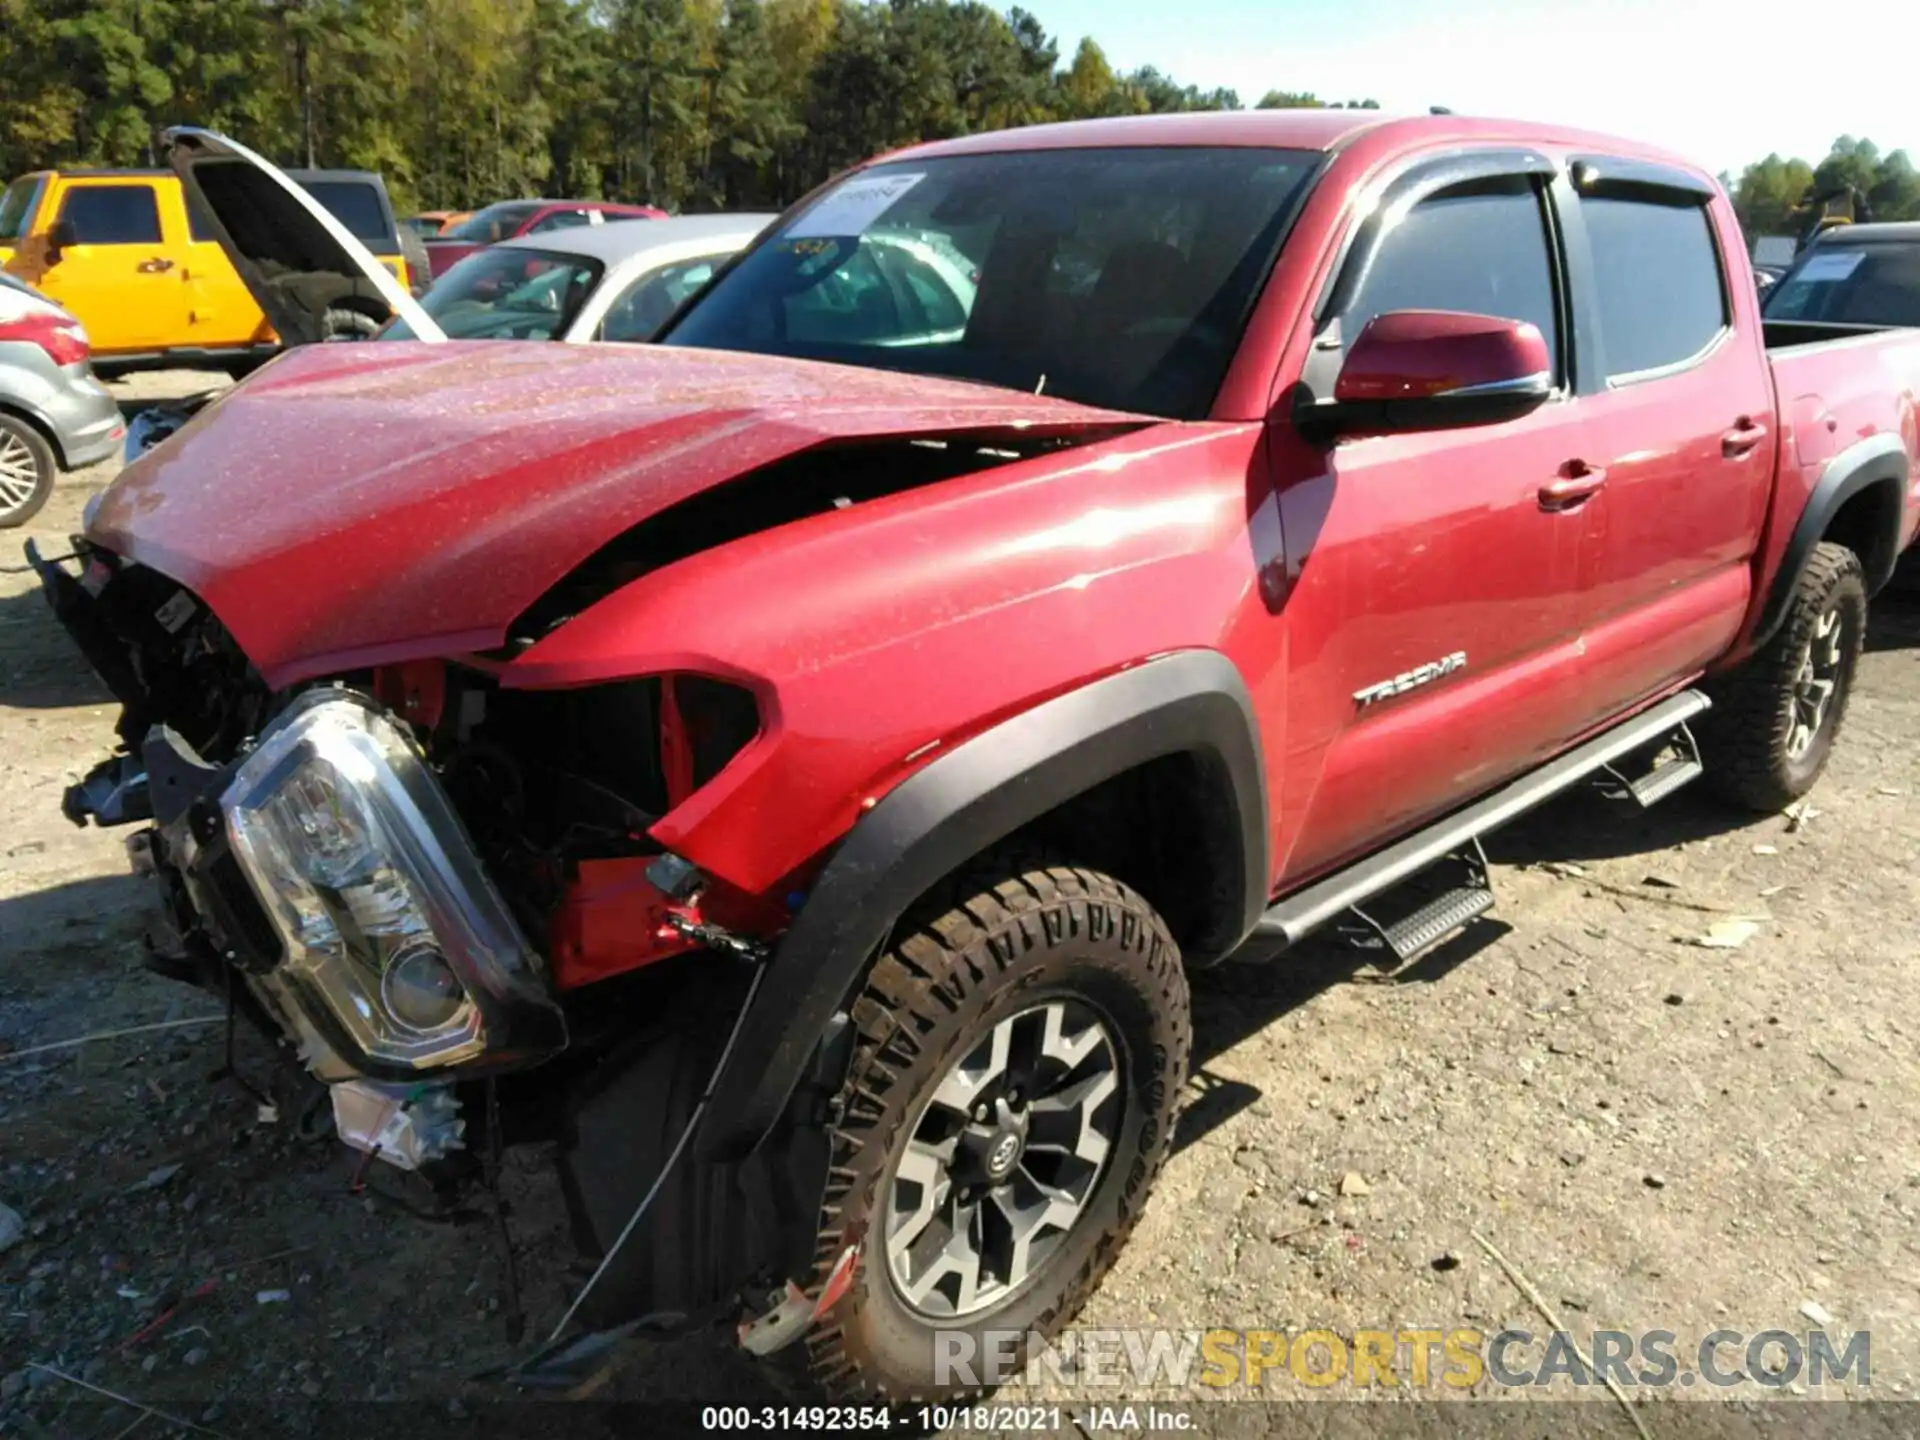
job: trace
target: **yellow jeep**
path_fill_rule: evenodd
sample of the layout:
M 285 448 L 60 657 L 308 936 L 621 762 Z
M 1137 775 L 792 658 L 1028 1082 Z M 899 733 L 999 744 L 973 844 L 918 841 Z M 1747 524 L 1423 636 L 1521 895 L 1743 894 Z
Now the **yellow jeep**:
M 96 368 L 106 373 L 164 366 L 209 367 L 244 373 L 291 342 L 369 337 L 395 308 L 377 281 L 328 247 L 294 197 L 250 165 L 214 168 L 185 185 L 182 159 L 174 155 L 172 170 L 54 170 L 25 174 L 0 194 L 0 265 L 64 306 L 82 322 L 91 338 Z M 361 243 L 406 293 L 413 281 L 385 186 L 376 173 L 341 170 L 281 171 Z M 206 188 L 225 184 L 235 193 L 223 197 Z M 423 260 L 416 279 L 427 279 Z

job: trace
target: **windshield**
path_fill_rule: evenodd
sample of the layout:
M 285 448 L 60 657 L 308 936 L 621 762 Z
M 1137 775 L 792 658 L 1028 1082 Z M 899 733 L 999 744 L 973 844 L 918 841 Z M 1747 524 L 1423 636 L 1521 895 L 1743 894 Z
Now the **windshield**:
M 603 273 L 600 262 L 587 257 L 512 247 L 482 250 L 458 262 L 419 301 L 450 339 L 497 339 L 550 340 L 563 335 Z M 417 338 L 403 318 L 396 318 L 380 335 L 381 339 L 405 340 Z
M 1763 304 L 1763 318 L 1844 324 L 1920 326 L 1920 239 L 1909 243 L 1820 244 L 1796 267 L 1769 289 Z
M 316 181 L 301 181 L 304 188 L 341 222 L 352 235 L 373 250 L 391 253 L 395 247 L 397 238 L 390 227 L 378 190 L 370 183 L 362 181 Z
M 16 243 L 25 233 L 43 182 L 41 176 L 28 176 L 15 180 L 0 196 L 0 244 Z
M 875 166 L 843 180 L 777 229 L 689 306 L 662 343 L 785 355 L 957 378 L 1174 418 L 1206 415 L 1316 158 L 1313 153 L 1256 148 L 1107 148 L 953 156 Z
M 512 236 L 520 225 L 541 207 L 535 202 L 500 202 L 482 209 L 443 234 L 439 238 L 490 244 Z

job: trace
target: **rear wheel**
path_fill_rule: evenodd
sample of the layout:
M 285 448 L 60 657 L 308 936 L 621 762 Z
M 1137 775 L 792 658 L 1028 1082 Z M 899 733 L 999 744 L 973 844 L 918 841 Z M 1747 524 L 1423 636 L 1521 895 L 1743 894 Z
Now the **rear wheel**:
M 1051 1336 L 1074 1315 L 1117 1256 L 1167 1151 L 1190 1046 L 1188 995 L 1178 948 L 1155 910 L 1129 888 L 1098 872 L 1056 867 L 983 874 L 956 886 L 946 908 L 877 960 L 853 1012 L 857 1040 L 821 1223 L 817 1257 L 823 1275 L 850 1244 L 864 1245 L 853 1284 L 811 1337 L 814 1376 L 833 1394 L 898 1402 L 969 1394 L 1020 1374 L 1028 1336 Z M 995 1374 L 991 1334 L 1007 1333 Z
M 57 471 L 56 459 L 51 444 L 32 424 L 16 416 L 0 413 L 0 529 L 22 526 L 39 512 L 51 494 Z
M 1714 706 L 1698 727 L 1709 782 L 1724 798 L 1755 811 L 1776 812 L 1807 793 L 1823 771 L 1844 717 L 1866 628 L 1867 599 L 1861 565 L 1851 549 L 1825 542 L 1816 547 L 1798 582 L 1786 619 L 1771 641 L 1713 691 Z

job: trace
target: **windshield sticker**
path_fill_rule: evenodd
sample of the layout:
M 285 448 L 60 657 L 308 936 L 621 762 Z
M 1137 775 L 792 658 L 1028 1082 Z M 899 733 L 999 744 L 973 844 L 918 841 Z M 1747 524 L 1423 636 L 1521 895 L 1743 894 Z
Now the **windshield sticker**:
M 1864 252 L 1855 251 L 1820 254 L 1810 258 L 1793 278 L 1797 282 L 1812 283 L 1843 280 L 1852 274 L 1865 257 Z
M 853 178 L 818 202 L 784 233 L 787 239 L 836 236 L 855 236 L 863 233 L 886 211 L 924 178 L 924 173 L 876 174 Z

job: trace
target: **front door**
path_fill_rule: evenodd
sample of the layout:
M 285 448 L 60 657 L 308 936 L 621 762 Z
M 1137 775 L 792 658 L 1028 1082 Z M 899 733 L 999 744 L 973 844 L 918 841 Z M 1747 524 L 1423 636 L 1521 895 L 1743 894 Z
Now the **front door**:
M 1542 175 L 1494 173 L 1422 197 L 1347 262 L 1362 276 L 1323 325 L 1313 347 L 1315 374 L 1337 369 L 1337 351 L 1377 313 L 1411 309 L 1463 311 L 1529 321 L 1548 339 L 1558 379 L 1554 398 L 1522 418 L 1461 429 L 1346 439 L 1326 449 L 1309 445 L 1287 424 L 1272 431 L 1283 542 L 1296 577 L 1283 610 L 1288 646 L 1287 743 L 1280 788 L 1280 851 L 1288 884 L 1335 865 L 1507 779 L 1556 750 L 1580 724 L 1573 665 L 1580 623 L 1574 592 L 1583 521 L 1541 505 L 1542 488 L 1581 452 L 1581 422 L 1567 384 L 1559 256 L 1547 225 Z
M 199 349 L 232 350 L 273 343 L 277 339 L 262 310 L 216 237 L 209 215 L 177 184 L 171 193 L 178 197 L 189 240 L 185 247 L 181 278 L 185 291 L 187 328 L 180 343 Z
M 151 178 L 102 178 L 67 183 L 62 190 L 56 220 L 70 228 L 71 241 L 35 281 L 49 297 L 69 309 L 87 330 L 95 353 L 106 356 L 157 351 L 177 341 L 185 326 L 185 289 L 179 271 L 180 256 L 165 243 L 155 183 Z

